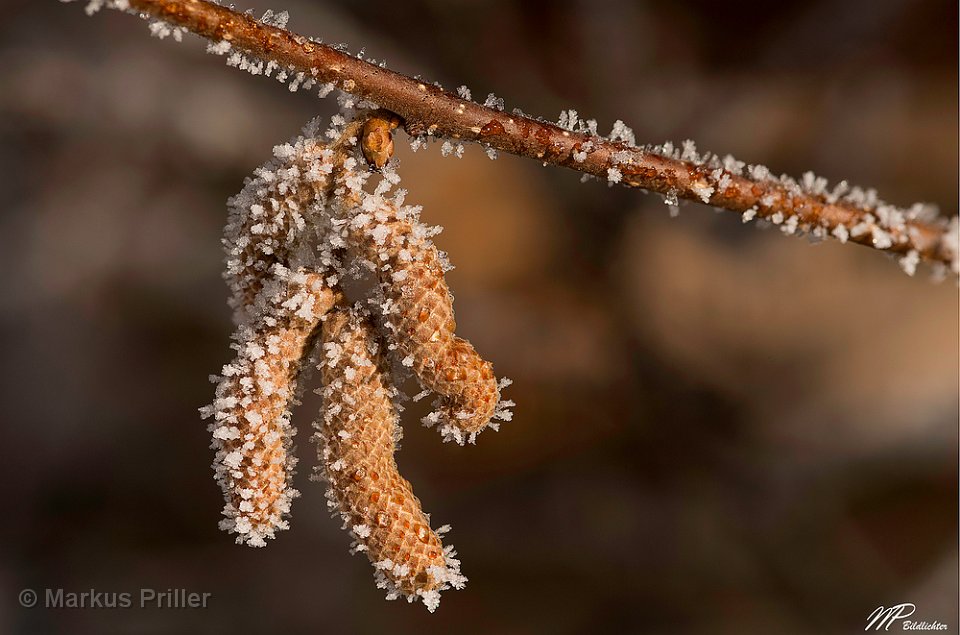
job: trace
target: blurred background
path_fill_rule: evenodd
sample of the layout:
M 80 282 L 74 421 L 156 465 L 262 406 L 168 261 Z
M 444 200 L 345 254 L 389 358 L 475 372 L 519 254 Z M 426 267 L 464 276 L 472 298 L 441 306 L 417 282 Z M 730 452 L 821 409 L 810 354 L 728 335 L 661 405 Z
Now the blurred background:
M 220 271 L 225 201 L 272 151 L 316 114 L 332 114 L 336 103 L 228 68 L 191 35 L 182 44 L 150 38 L 145 23 L 113 11 L 86 19 L 82 5 L 7 0 L 0 32 L 0 172 L 5 199 L 0 215 L 0 427 L 0 476 L 7 508 L 0 532 L 0 633 L 312 632 L 317 633 L 844 633 L 861 631 L 874 608 L 914 602 L 916 619 L 939 620 L 958 633 L 958 305 L 956 285 L 905 276 L 895 262 L 865 248 L 791 238 L 690 203 L 672 220 L 660 198 L 579 179 L 575 173 L 468 147 L 463 159 L 442 158 L 437 144 L 414 155 L 399 142 L 400 174 L 427 221 L 446 226 L 438 241 L 458 268 L 450 274 L 460 331 L 514 383 L 507 394 L 518 403 L 514 420 L 467 449 L 445 444 L 416 423 L 428 403 L 410 408 L 399 463 L 437 525 L 450 522 L 469 582 L 465 591 L 445 593 L 439 612 L 384 601 L 365 559 L 347 555 L 348 537 L 326 513 L 322 487 L 306 480 L 314 455 L 307 431 L 319 405 L 312 395 L 296 413 L 301 467 L 291 529 L 260 551 L 238 546 L 215 527 L 223 500 L 212 478 L 208 433 L 196 410 L 213 398 L 207 376 L 229 360 L 231 321 Z M 944 0 L 785 0 L 781 2 L 448 2 L 312 2 L 289 0 L 280 8 L 291 11 L 290 28 L 386 60 L 394 70 L 504 98 L 507 105 L 554 120 L 567 107 L 599 120 L 604 133 L 621 117 L 643 143 L 695 139 L 700 147 L 795 175 L 806 171 L 871 187 L 896 205 L 931 200 L 952 216 L 958 208 L 957 3 Z M 208 608 L 191 610 L 26 610 L 16 603 L 21 588 L 135 592 L 143 587 L 213 593 Z

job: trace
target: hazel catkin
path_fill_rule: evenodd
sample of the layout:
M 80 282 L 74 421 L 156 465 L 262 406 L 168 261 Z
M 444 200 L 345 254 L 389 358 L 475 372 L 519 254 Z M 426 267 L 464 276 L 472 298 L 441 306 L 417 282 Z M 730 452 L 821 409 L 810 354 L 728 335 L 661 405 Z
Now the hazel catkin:
M 215 477 L 223 490 L 225 498 L 221 528 L 237 535 L 237 542 L 264 547 L 266 538 L 273 538 L 277 530 L 286 529 L 291 500 L 299 494 L 291 485 L 296 459 L 291 455 L 292 437 L 296 433 L 290 423 L 290 408 L 296 394 L 297 379 L 319 321 L 337 299 L 337 294 L 325 285 L 323 277 L 315 273 L 289 273 L 284 277 L 273 280 L 262 289 L 256 318 L 239 327 L 233 347 L 237 352 L 235 359 L 223 368 L 214 403 L 203 411 L 203 416 L 215 418 L 208 428 L 213 437 Z
M 451 586 L 459 588 L 465 581 L 450 548 L 445 549 L 408 482 L 399 474 L 394 458 L 399 431 L 397 410 L 393 401 L 397 393 L 385 368 L 384 352 L 367 317 L 355 309 L 334 309 L 322 325 L 322 348 L 319 359 L 322 382 L 323 410 L 315 425 L 320 459 L 317 474 L 329 482 L 328 497 L 356 538 L 355 549 L 365 552 L 374 565 L 379 584 L 394 595 L 423 600 L 431 612 L 437 606 L 440 591 Z
M 314 250 L 318 237 L 325 231 L 325 210 L 332 191 L 334 166 L 343 162 L 350 153 L 361 123 L 353 121 L 346 124 L 336 139 L 327 144 L 308 127 L 303 136 L 273 149 L 274 159 L 257 169 L 238 194 L 228 200 L 228 219 L 224 232 L 223 242 L 226 255 L 226 267 L 223 275 L 231 292 L 230 305 L 235 311 L 237 323 L 242 323 L 251 317 L 251 305 L 276 265 L 291 269 L 302 267 L 315 268 L 317 255 Z
M 438 424 L 443 437 L 461 442 L 471 439 L 495 418 L 508 419 L 507 402 L 500 402 L 500 389 L 491 364 L 480 356 L 469 342 L 457 336 L 452 297 L 444 277 L 445 263 L 431 239 L 429 230 L 418 221 L 416 208 L 401 206 L 380 195 L 357 190 L 344 197 L 344 224 L 348 242 L 376 273 L 382 298 L 383 326 L 396 346 L 403 365 L 412 369 L 423 387 L 439 396 L 439 409 L 424 421 L 429 424 Z

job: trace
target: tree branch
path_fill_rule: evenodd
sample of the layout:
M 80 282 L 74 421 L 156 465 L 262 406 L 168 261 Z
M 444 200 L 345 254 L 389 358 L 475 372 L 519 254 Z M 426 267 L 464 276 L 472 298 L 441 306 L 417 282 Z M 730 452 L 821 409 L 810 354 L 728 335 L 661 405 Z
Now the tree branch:
M 774 177 L 762 166 L 748 166 L 730 157 L 700 156 L 689 142 L 677 150 L 670 145 L 637 147 L 621 137 L 618 141 L 599 136 L 570 112 L 564 127 L 476 103 L 404 75 L 386 69 L 284 29 L 260 22 L 250 16 L 204 0 L 128 0 L 129 8 L 217 42 L 228 42 L 231 48 L 290 69 L 374 103 L 401 116 L 407 133 L 477 142 L 505 152 L 572 169 L 610 181 L 659 193 L 671 204 L 682 198 L 743 214 L 744 222 L 754 217 L 780 224 L 785 233 L 805 230 L 823 238 L 828 235 L 902 255 L 901 263 L 910 274 L 919 258 L 958 271 L 957 219 L 938 218 L 921 204 L 902 210 L 878 200 L 875 191 L 848 187 L 845 181 L 829 191 L 824 180 L 807 173 L 800 183 L 788 177 Z

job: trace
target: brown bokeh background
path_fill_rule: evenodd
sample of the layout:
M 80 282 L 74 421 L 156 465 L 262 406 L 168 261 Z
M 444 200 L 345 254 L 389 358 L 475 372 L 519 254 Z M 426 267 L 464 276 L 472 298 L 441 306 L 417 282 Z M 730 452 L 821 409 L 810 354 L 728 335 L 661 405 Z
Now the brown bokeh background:
M 325 511 L 322 487 L 306 480 L 313 454 L 307 431 L 318 404 L 312 395 L 296 414 L 302 460 L 291 530 L 260 551 L 241 547 L 215 528 L 222 499 L 210 472 L 209 436 L 196 410 L 213 396 L 207 377 L 229 359 L 230 316 L 220 272 L 224 201 L 279 143 L 335 103 L 227 68 L 191 36 L 182 44 L 152 39 L 139 21 L 110 11 L 88 20 L 79 4 L 8 0 L 0 30 L 0 172 L 6 200 L 0 213 L 2 461 L 5 512 L 0 535 L 0 633 L 310 632 L 315 633 L 843 633 L 861 631 L 876 606 L 913 601 L 917 617 L 957 627 L 958 301 L 954 284 L 907 278 L 892 261 L 865 248 L 789 238 L 690 203 L 672 220 L 659 198 L 578 179 L 577 174 L 506 156 L 492 162 L 475 146 L 461 160 L 441 157 L 438 145 L 412 155 L 401 142 L 400 170 L 425 219 L 447 228 L 437 240 L 458 268 L 450 274 L 460 328 L 514 385 L 515 420 L 467 449 L 445 444 L 415 423 L 426 404 L 410 408 L 399 462 L 437 524 L 450 523 L 470 581 L 465 591 L 446 593 L 438 612 L 384 601 L 363 558 L 347 556 L 347 536 Z M 955 215 L 958 201 L 957 4 L 934 0 L 595 2 L 288 2 L 292 28 L 386 59 L 395 70 L 504 97 L 508 105 L 552 119 L 565 107 L 598 119 L 604 131 L 622 117 L 645 143 L 695 138 L 700 147 L 797 175 L 805 170 L 873 187 L 894 204 L 928 200 Z M 214 593 L 207 610 L 25 610 L 15 600 L 23 587 L 123 592 L 174 587 Z

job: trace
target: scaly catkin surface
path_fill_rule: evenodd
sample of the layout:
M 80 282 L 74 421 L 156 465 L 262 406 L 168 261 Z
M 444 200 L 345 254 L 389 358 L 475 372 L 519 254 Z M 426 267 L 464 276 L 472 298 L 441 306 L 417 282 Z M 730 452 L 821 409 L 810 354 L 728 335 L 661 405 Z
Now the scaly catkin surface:
M 299 493 L 290 485 L 296 461 L 291 454 L 292 438 L 295 432 L 290 423 L 290 406 L 295 397 L 297 377 L 319 321 L 336 301 L 336 295 L 327 287 L 319 274 L 292 273 L 265 284 L 258 301 L 258 317 L 239 328 L 233 348 L 238 352 L 234 361 L 224 367 L 213 405 L 204 410 L 204 415 L 215 417 L 209 427 L 216 452 L 213 469 L 225 496 L 223 529 L 236 534 L 238 542 L 260 547 L 279 530 L 286 529 L 291 500 Z
M 399 431 L 397 410 L 393 402 L 396 392 L 384 367 L 383 351 L 368 320 L 356 310 L 335 309 L 323 323 L 323 342 L 319 368 L 322 374 L 324 407 L 316 427 L 320 464 L 316 472 L 330 484 L 328 496 L 357 541 L 354 548 L 366 552 L 376 570 L 379 584 L 395 596 L 402 595 L 412 600 L 420 597 L 432 612 L 439 601 L 439 591 L 451 586 L 460 587 L 465 582 L 451 548 L 444 549 L 409 484 L 399 473 L 394 458 Z
M 332 140 L 328 145 L 318 136 L 316 119 L 305 128 L 303 136 L 274 148 L 274 158 L 248 178 L 242 191 L 228 201 L 229 213 L 223 241 L 226 254 L 226 278 L 238 328 L 233 337 L 236 359 L 223 368 L 213 405 L 201 411 L 205 417 L 213 416 L 214 475 L 226 495 L 221 527 L 238 536 L 236 541 L 259 547 L 278 530 L 285 529 L 291 501 L 298 493 L 290 486 L 295 461 L 290 452 L 295 431 L 290 424 L 290 409 L 295 401 L 297 378 L 319 321 L 338 298 L 320 272 L 325 269 L 315 253 L 315 243 L 330 221 L 325 211 L 333 179 L 333 167 L 349 153 L 360 124 L 332 127 L 326 136 Z
M 445 266 L 440 254 L 430 238 L 430 231 L 418 221 L 417 208 L 401 205 L 380 195 L 354 189 L 340 201 L 347 240 L 376 271 L 382 297 L 383 325 L 398 348 L 403 365 L 412 368 L 422 386 L 440 395 L 440 410 L 427 418 L 429 424 L 438 423 L 445 438 L 461 442 L 482 430 L 495 417 L 506 412 L 501 406 L 499 388 L 491 363 L 484 360 L 469 342 L 457 336 L 452 297 L 444 277 Z
M 274 267 L 278 264 L 291 269 L 315 264 L 316 255 L 311 251 L 319 233 L 325 230 L 323 211 L 330 195 L 334 165 L 342 162 L 349 153 L 361 124 L 351 122 L 334 142 L 327 144 L 316 136 L 315 123 L 307 126 L 303 136 L 274 148 L 274 159 L 256 170 L 252 178 L 247 179 L 243 190 L 228 201 L 228 218 L 223 240 L 226 257 L 225 279 L 231 292 L 230 306 L 235 310 L 237 324 L 251 319 L 251 305 Z

